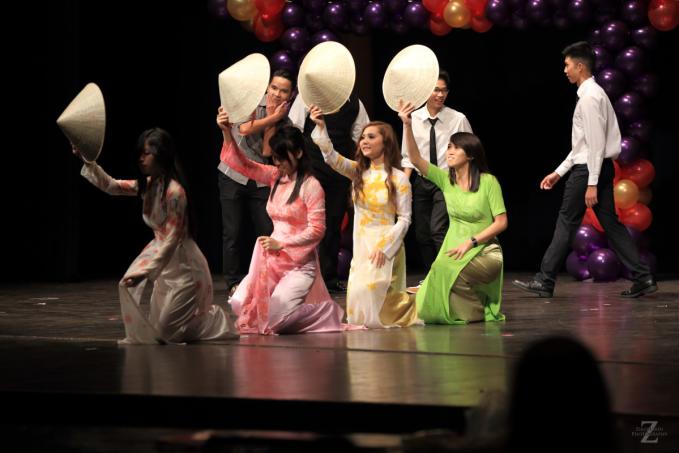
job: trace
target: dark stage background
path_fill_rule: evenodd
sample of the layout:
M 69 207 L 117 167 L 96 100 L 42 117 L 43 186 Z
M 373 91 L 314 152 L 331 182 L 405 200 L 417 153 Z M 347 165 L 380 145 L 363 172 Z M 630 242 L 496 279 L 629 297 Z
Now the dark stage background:
M 172 1 L 62 1 L 24 6 L 33 10 L 20 13 L 21 32 L 11 40 L 14 82 L 5 89 L 18 97 L 11 134 L 19 143 L 8 145 L 13 164 L 5 163 L 3 183 L 8 207 L 3 223 L 8 237 L 2 280 L 74 280 L 84 278 L 120 276 L 152 235 L 141 219 L 140 199 L 111 197 L 100 192 L 79 176 L 80 163 L 71 155 L 68 143 L 54 123 L 59 114 L 87 82 L 96 82 L 102 88 L 107 106 L 106 142 L 99 163 L 116 178 L 136 178 L 134 145 L 141 130 L 158 125 L 172 132 L 183 155 L 199 223 L 197 240 L 215 273 L 221 269 L 220 210 L 216 185 L 220 134 L 214 122 L 218 102 L 217 73 L 255 50 L 270 56 L 278 45 L 261 43 L 235 21 L 214 19 L 207 10 L 206 2 L 197 0 Z M 535 270 L 551 237 L 563 186 L 552 192 L 539 191 L 537 183 L 557 166 L 569 151 L 570 121 L 577 93 L 562 73 L 561 49 L 571 42 L 587 38 L 587 30 L 519 32 L 495 29 L 485 34 L 456 30 L 441 39 L 424 30 L 404 37 L 388 33 L 364 37 L 348 36 L 344 42 L 353 52 L 357 65 L 357 86 L 371 118 L 392 122 L 400 136 L 400 120 L 384 103 L 381 94 L 382 74 L 395 53 L 406 46 L 418 42 L 432 47 L 454 80 L 447 104 L 465 113 L 486 147 L 491 167 L 502 184 L 509 217 L 509 229 L 501 236 L 507 270 Z M 649 107 L 656 126 L 648 157 L 658 171 L 653 186 L 651 249 L 658 256 L 660 275 L 676 273 L 677 244 L 675 240 L 679 137 L 675 107 L 679 99 L 679 72 L 674 65 L 679 47 L 679 30 L 659 34 L 659 45 L 650 65 L 659 78 L 661 96 Z M 412 234 L 408 234 L 407 249 L 411 270 L 419 267 Z M 250 242 L 245 242 L 242 248 L 249 258 Z

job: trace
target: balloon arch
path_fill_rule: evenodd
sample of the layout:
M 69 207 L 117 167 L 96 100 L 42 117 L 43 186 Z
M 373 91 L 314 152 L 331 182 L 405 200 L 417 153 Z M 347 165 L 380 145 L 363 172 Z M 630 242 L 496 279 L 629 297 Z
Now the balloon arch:
M 484 34 L 493 27 L 523 30 L 531 27 L 554 28 L 564 30 L 574 26 L 590 28 L 589 40 L 597 56 L 595 76 L 612 101 L 622 129 L 622 151 L 616 163 L 614 195 L 619 219 L 626 226 L 639 247 L 641 258 L 655 271 L 656 260 L 643 233 L 652 223 L 652 213 L 648 206 L 652 198 L 650 185 L 656 173 L 651 162 L 645 158 L 652 125 L 648 118 L 647 109 L 653 97 L 657 95 L 657 77 L 647 68 L 648 57 L 656 45 L 658 31 L 670 31 L 679 25 L 679 0 L 371 0 L 208 0 L 211 12 L 218 17 L 233 17 L 263 42 L 278 41 L 282 48 L 270 57 L 273 69 L 284 68 L 296 73 L 297 63 L 308 49 L 321 42 L 338 39 L 336 33 L 368 34 L 372 31 L 391 31 L 402 36 L 412 29 L 429 29 L 434 35 L 445 36 L 457 27 Z M 622 266 L 614 252 L 607 248 L 605 233 L 592 210 L 588 209 L 572 245 L 572 251 L 567 260 L 567 271 L 578 280 L 611 281 L 621 276 L 629 278 L 629 271 Z

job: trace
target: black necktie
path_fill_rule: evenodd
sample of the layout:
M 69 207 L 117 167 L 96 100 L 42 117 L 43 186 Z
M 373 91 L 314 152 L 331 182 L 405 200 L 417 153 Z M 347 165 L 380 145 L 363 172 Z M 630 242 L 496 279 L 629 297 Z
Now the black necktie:
M 436 141 L 435 127 L 436 121 L 437 123 L 438 118 L 429 118 L 429 122 L 431 123 L 430 132 L 430 143 L 429 147 L 430 159 L 430 163 L 438 167 L 438 161 Z

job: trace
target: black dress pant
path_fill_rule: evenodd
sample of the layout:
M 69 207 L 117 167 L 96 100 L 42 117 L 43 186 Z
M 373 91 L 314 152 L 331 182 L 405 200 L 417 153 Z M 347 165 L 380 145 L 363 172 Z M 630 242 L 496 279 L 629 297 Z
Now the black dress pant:
M 413 198 L 413 220 L 415 229 L 416 241 L 419 247 L 424 269 L 428 271 L 437 255 L 445 237 L 449 225 L 448 214 L 444 197 L 440 189 L 430 181 L 417 174 L 412 184 Z
M 218 181 L 222 218 L 222 245 L 223 259 L 222 270 L 227 286 L 227 290 L 232 286 L 240 281 L 244 276 L 240 271 L 239 243 L 242 239 L 241 224 L 244 212 L 249 211 L 252 224 L 248 227 L 258 236 L 270 236 L 274 228 L 266 210 L 266 206 L 270 192 L 270 187 L 258 187 L 255 181 L 249 179 L 246 185 L 242 185 L 218 171 Z
M 338 279 L 337 271 L 338 261 L 338 254 L 340 249 L 341 229 L 341 224 L 344 216 L 347 211 L 349 197 L 350 181 L 347 179 L 340 181 L 333 180 L 329 181 L 319 178 L 325 193 L 326 230 L 324 237 L 319 245 L 319 257 L 322 277 L 329 287 L 335 287 Z
M 579 164 L 572 167 L 565 186 L 563 198 L 552 240 L 543 257 L 540 271 L 535 277 L 540 281 L 554 285 L 558 273 L 567 255 L 575 234 L 581 223 L 586 209 L 585 200 L 585 194 L 588 184 L 588 170 L 586 164 Z M 616 253 L 622 264 L 631 270 L 632 277 L 636 281 L 651 277 L 649 267 L 640 262 L 638 251 L 636 246 L 624 225 L 619 222 L 615 210 L 613 186 L 614 174 L 614 166 L 611 159 L 604 159 L 598 181 L 597 190 L 598 203 L 593 207 L 595 213 L 604 230 L 611 249 Z

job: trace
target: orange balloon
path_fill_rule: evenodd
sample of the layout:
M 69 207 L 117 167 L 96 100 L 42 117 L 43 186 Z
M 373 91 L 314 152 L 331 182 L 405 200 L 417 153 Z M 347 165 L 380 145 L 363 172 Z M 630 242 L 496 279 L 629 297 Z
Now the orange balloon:
M 443 8 L 443 17 L 445 21 L 450 27 L 457 28 L 461 28 L 467 26 L 469 23 L 471 18 L 471 14 L 469 10 L 462 1 L 456 0 L 452 0 Z
M 644 189 L 651 183 L 655 176 L 655 169 L 651 162 L 645 159 L 638 159 L 624 169 L 624 179 L 628 179 L 634 182 L 639 189 Z
M 640 190 L 639 194 L 639 198 L 638 201 L 643 204 L 647 205 L 651 202 L 653 197 L 651 189 L 647 187 L 647 188 Z
M 640 231 L 646 230 L 652 224 L 652 214 L 649 208 L 645 204 L 637 203 L 630 208 L 621 211 L 620 221 L 625 225 L 635 228 Z
M 621 179 L 614 187 L 614 197 L 616 206 L 622 209 L 628 209 L 638 202 L 639 194 L 639 190 L 635 183 L 628 179 Z

